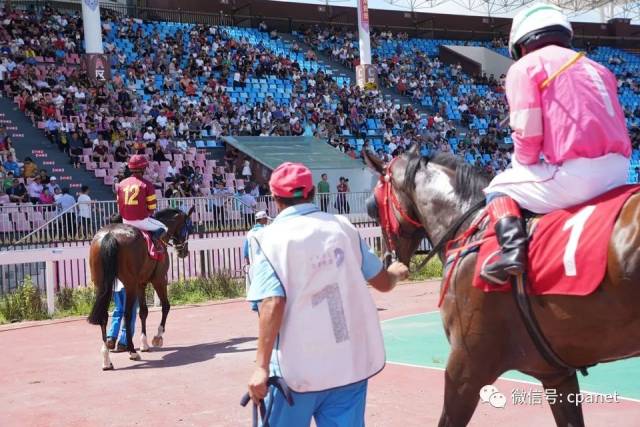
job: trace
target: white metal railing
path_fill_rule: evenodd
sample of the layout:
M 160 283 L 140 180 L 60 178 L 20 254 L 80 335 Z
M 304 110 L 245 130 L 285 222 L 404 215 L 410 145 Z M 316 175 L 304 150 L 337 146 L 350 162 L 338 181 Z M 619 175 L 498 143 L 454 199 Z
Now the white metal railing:
M 118 212 L 117 205 L 114 201 L 92 201 L 89 206 L 77 204 L 63 213 L 53 205 L 35 205 L 29 204 L 0 206 L 0 248 L 10 250 L 16 249 L 25 245 L 48 245 L 55 243 L 80 242 L 90 240 L 101 227 L 109 223 L 112 216 Z M 236 196 L 212 196 L 205 197 L 160 199 L 158 203 L 158 210 L 170 207 L 186 210 L 195 207 L 192 218 L 195 226 L 194 235 L 202 237 L 232 232 L 241 235 L 253 225 L 255 212 L 265 210 L 271 218 L 277 215 L 275 203 L 271 196 L 257 197 L 255 209 L 246 205 Z M 316 205 L 327 212 L 346 215 L 352 223 L 361 226 L 374 224 L 366 213 L 366 200 L 370 193 L 357 192 L 355 193 L 330 193 L 316 196 Z
M 28 276 L 32 282 L 46 293 L 47 305 L 50 314 L 55 310 L 55 293 L 62 288 L 76 288 L 90 285 L 89 254 L 89 244 L 84 242 L 76 246 L 53 247 L 19 250 L 13 251 L 9 254 L 5 252 L 0 258 L 0 295 L 10 292 Z M 178 258 L 173 249 L 169 247 L 170 267 L 167 275 L 170 282 L 197 277 L 206 277 L 218 272 L 224 271 L 234 277 L 243 277 L 245 264 L 242 254 L 243 235 L 229 235 L 196 239 L 190 239 L 189 244 L 189 254 L 185 259 Z M 380 251 L 380 227 L 364 227 L 359 229 L 361 237 L 373 248 Z

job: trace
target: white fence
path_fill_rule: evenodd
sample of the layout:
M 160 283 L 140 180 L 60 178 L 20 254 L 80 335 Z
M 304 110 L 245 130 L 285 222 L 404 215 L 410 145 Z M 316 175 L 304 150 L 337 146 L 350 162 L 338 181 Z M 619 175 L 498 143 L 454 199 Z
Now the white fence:
M 112 215 L 118 212 L 116 201 L 93 201 L 88 205 L 88 217 L 80 217 L 79 203 L 62 215 L 54 205 L 11 204 L 0 207 L 0 247 L 9 250 L 18 249 L 26 245 L 48 246 L 55 243 L 89 241 L 102 226 L 109 222 Z M 271 196 L 257 197 L 255 208 L 244 205 L 238 197 L 222 196 L 208 196 L 205 197 L 159 199 L 158 204 L 159 209 L 171 207 L 187 210 L 192 207 L 196 208 L 192 217 L 195 228 L 194 233 L 202 237 L 211 237 L 229 233 L 242 234 L 254 224 L 254 211 L 265 210 L 272 218 L 278 214 L 275 204 Z M 370 193 L 354 192 L 352 193 L 335 193 L 316 196 L 316 205 L 330 213 L 346 215 L 355 225 L 374 225 L 366 213 L 366 200 Z
M 51 314 L 55 309 L 55 293 L 62 288 L 72 288 L 88 286 L 91 281 L 89 266 L 89 243 L 81 243 L 75 246 L 41 248 L 3 252 L 0 258 L 0 295 L 11 291 L 26 278 L 30 277 L 33 283 L 46 293 L 48 310 Z M 211 238 L 189 239 L 189 256 L 182 259 L 177 257 L 173 249 L 169 247 L 170 266 L 168 274 L 169 282 L 198 277 L 207 277 L 216 272 L 226 272 L 233 277 L 243 277 L 245 266 L 242 251 L 244 236 L 230 235 Z M 360 234 L 370 246 L 378 250 L 380 249 L 380 227 L 364 227 L 359 229 Z

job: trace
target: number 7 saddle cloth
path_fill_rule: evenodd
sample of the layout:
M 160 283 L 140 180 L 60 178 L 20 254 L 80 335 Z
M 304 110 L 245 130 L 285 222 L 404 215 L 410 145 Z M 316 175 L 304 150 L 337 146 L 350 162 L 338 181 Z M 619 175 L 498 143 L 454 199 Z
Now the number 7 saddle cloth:
M 553 212 L 535 219 L 530 229 L 529 252 L 529 263 L 527 271 L 527 288 L 529 293 L 535 295 L 562 295 L 585 296 L 595 291 L 604 278 L 606 272 L 608 250 L 614 225 L 625 203 L 632 195 L 640 190 L 640 185 L 626 185 L 614 189 L 583 204 Z M 500 249 L 491 223 L 485 230 L 477 259 L 473 282 L 473 286 L 486 291 L 510 291 L 510 284 L 498 286 L 487 283 L 480 276 L 481 268 L 498 254 Z

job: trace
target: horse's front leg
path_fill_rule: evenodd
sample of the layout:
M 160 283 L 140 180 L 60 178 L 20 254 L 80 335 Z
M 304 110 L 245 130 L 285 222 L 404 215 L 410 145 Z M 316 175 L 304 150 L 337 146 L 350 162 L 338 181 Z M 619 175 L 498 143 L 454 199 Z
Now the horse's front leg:
M 146 288 L 146 284 L 141 286 L 138 296 L 139 306 L 139 315 L 141 322 L 141 341 L 140 352 L 146 352 L 150 350 L 146 334 L 146 322 L 148 315 L 148 307 L 146 301 L 146 297 L 145 292 Z
M 578 396 L 580 392 L 579 385 L 576 373 L 571 374 L 563 374 L 553 377 L 538 378 L 543 384 L 544 389 L 548 394 L 547 399 L 549 403 L 557 426 L 562 427 L 584 427 L 584 421 L 581 403 Z M 550 391 L 556 392 L 551 395 Z
M 161 302 L 162 311 L 162 315 L 161 322 L 158 328 L 158 333 L 153 339 L 151 344 L 155 347 L 162 347 L 163 343 L 163 334 L 165 331 L 166 320 L 170 309 L 170 304 L 168 299 L 167 290 L 167 282 L 166 278 L 162 278 L 164 279 L 158 281 L 154 281 L 153 284 L 155 290 Z
M 486 385 L 491 385 L 501 373 L 496 367 L 492 367 L 490 361 L 479 357 L 472 359 L 464 349 L 453 350 L 449 357 L 445 374 L 445 390 L 443 411 L 439 423 L 439 427 L 462 427 L 467 425 L 477 406 L 481 389 Z
M 140 360 L 141 358 L 139 354 L 137 353 L 133 344 L 133 331 L 131 327 L 132 323 L 131 321 L 133 316 L 134 316 L 133 311 L 138 294 L 137 288 L 140 286 L 134 285 L 134 286 L 126 288 L 125 320 L 126 329 L 127 349 L 129 351 L 131 360 Z

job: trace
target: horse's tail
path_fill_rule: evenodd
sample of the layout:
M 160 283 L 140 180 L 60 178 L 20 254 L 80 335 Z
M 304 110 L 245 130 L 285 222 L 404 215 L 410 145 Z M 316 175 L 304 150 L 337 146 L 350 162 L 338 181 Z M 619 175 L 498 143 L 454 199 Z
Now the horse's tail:
M 107 233 L 102 239 L 100 247 L 100 255 L 102 267 L 102 281 L 95 282 L 96 290 L 96 298 L 87 322 L 98 325 L 106 324 L 108 320 L 108 310 L 112 297 L 113 288 L 117 275 L 117 261 L 118 243 L 115 236 L 111 233 Z

